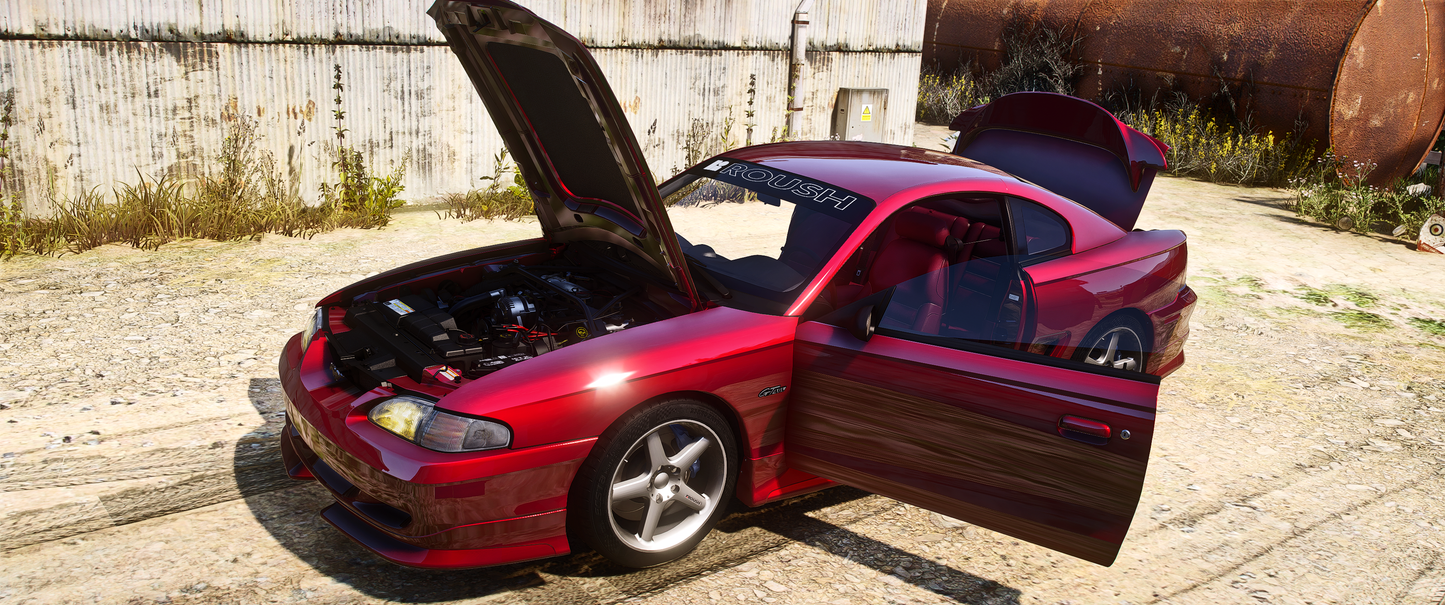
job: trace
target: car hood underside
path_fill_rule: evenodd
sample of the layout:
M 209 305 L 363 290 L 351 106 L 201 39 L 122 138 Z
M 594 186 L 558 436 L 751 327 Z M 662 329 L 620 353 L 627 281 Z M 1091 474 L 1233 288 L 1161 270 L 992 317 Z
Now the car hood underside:
M 656 276 L 686 295 L 693 296 L 688 274 L 653 178 L 613 92 L 587 49 L 575 38 L 527 10 L 505 0 L 437 1 L 429 11 L 466 70 L 525 180 L 544 233 L 552 242 L 599 241 L 629 250 L 647 260 Z

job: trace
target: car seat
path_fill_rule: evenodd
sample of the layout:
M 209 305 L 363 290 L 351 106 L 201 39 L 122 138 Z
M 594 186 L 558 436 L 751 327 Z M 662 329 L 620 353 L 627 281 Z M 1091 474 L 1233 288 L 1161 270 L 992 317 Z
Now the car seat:
M 838 307 L 893 286 L 899 286 L 889 305 L 885 321 L 899 324 L 913 331 L 930 334 L 938 334 L 949 285 L 949 246 L 951 221 L 935 213 L 904 211 L 894 218 L 892 230 L 872 264 L 863 283 L 838 287 L 835 296 Z
M 961 230 L 956 228 L 952 231 L 958 242 L 956 255 L 951 268 L 949 302 L 944 319 L 944 333 L 952 336 L 976 339 L 984 338 L 997 318 L 998 310 L 1006 283 L 1003 277 L 1007 263 L 1007 244 L 1001 238 L 1002 231 L 999 227 L 978 221 Z
M 851 233 L 851 225 L 826 214 L 799 205 L 794 208 L 785 242 L 781 249 L 778 259 L 802 275 L 812 276 L 824 263 L 827 256 Z

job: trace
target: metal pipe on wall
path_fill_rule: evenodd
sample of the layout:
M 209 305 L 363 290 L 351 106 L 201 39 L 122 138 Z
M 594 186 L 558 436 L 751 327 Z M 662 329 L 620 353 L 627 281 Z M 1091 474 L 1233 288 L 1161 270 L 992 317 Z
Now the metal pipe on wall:
M 803 106 L 802 101 L 806 92 L 805 87 L 805 71 L 807 67 L 806 49 L 808 45 L 807 32 L 809 21 L 809 13 L 814 0 L 801 0 L 797 6 L 792 21 L 792 31 L 790 75 L 789 82 L 787 136 L 794 139 L 800 138 Z
M 1306 3 L 1288 0 L 1158 2 L 1149 0 L 930 0 L 925 21 L 924 61 L 948 69 L 971 60 L 986 70 L 999 65 L 1004 35 L 1009 28 L 1035 22 L 1082 38 L 1080 53 L 1088 68 L 1076 87 L 1076 95 L 1095 100 L 1110 91 L 1131 89 L 1145 97 L 1177 90 L 1196 100 L 1209 99 L 1226 89 L 1237 117 L 1278 134 L 1289 133 L 1301 121 L 1305 139 L 1327 145 L 1350 160 L 1373 161 L 1378 165 L 1367 181 L 1379 185 L 1409 174 L 1423 159 L 1439 133 L 1445 113 L 1445 44 L 1437 43 L 1445 29 L 1445 0 L 1321 0 Z

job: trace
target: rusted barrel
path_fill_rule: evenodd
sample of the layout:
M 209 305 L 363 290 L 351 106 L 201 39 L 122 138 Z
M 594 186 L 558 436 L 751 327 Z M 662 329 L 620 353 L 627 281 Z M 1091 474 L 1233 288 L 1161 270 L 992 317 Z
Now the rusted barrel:
M 1146 97 L 1171 87 L 1199 100 L 1229 86 L 1240 118 L 1248 116 L 1256 126 L 1282 134 L 1294 130 L 1297 120 L 1306 124 L 1305 137 L 1330 146 L 1350 160 L 1371 160 L 1378 165 L 1368 181 L 1380 185 L 1410 173 L 1423 159 L 1440 130 L 1445 111 L 1445 0 L 1314 0 L 1307 2 L 1276 0 L 1047 0 L 930 0 L 925 25 L 924 63 L 950 69 L 971 60 L 988 70 L 999 65 L 1006 29 L 1036 23 L 1081 39 L 1080 50 L 1088 72 L 1077 84 L 1076 95 L 1097 100 L 1103 92 L 1131 87 Z

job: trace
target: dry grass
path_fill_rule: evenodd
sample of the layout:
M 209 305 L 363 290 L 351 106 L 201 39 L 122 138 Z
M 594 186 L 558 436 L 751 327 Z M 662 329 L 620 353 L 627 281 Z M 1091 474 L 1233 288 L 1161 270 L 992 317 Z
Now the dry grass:
M 915 120 L 931 124 L 948 124 L 961 112 L 971 107 L 987 103 L 992 99 L 984 91 L 982 86 L 972 75 L 971 66 L 964 66 L 950 74 L 943 73 L 935 66 L 929 66 L 924 68 L 921 74 L 918 92 L 918 99 Z
M 935 66 L 924 67 L 921 74 L 915 120 L 931 124 L 947 124 L 963 110 L 986 103 L 1002 95 L 1024 91 L 1038 91 L 1072 94 L 1075 82 L 1082 73 L 1083 65 L 1077 55 L 1077 49 L 1082 40 L 1080 36 L 1048 28 L 1036 23 L 1014 24 L 1006 29 L 1003 38 L 1004 50 L 1000 66 L 992 72 L 983 73 L 972 63 L 966 64 L 952 73 L 944 73 Z
M 318 233 L 343 227 L 368 228 L 384 226 L 400 202 L 397 198 L 405 171 L 399 167 L 385 178 L 354 179 L 352 188 L 333 187 L 336 196 L 315 207 L 305 205 L 292 191 L 292 184 L 282 176 L 270 154 L 258 148 L 254 121 L 245 115 L 226 115 L 227 135 L 217 159 L 220 171 L 191 181 L 167 175 L 151 179 L 137 172 L 138 182 L 117 184 L 109 200 L 96 188 L 65 198 L 50 197 L 55 216 L 45 219 L 24 217 L 20 197 L 7 193 L 0 206 L 0 255 L 79 253 L 105 244 L 120 243 L 143 249 L 155 249 L 168 242 L 190 238 L 224 241 L 258 238 L 267 233 L 308 238 Z

